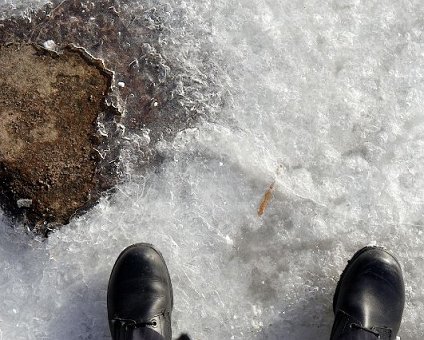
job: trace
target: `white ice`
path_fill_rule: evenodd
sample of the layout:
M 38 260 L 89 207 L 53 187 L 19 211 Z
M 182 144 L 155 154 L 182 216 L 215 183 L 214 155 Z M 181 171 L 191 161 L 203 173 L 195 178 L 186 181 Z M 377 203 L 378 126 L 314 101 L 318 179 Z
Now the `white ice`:
M 180 89 L 187 96 L 184 103 L 202 102 L 207 111 L 197 127 L 179 132 L 174 141 L 153 145 L 165 159 L 159 171 L 143 174 L 129 170 L 127 181 L 109 201 L 105 199 L 87 214 L 55 233 L 45 242 L 27 236 L 21 228 L 12 229 L 5 220 L 0 225 L 0 339 L 10 340 L 31 339 L 55 340 L 92 339 L 110 339 L 107 322 L 106 292 L 109 273 L 119 252 L 133 242 L 151 242 L 162 251 L 168 263 L 174 285 L 175 307 L 173 322 L 174 333 L 189 332 L 195 340 L 244 339 L 285 339 L 289 340 L 328 339 L 333 319 L 331 304 L 336 282 L 349 257 L 359 248 L 372 242 L 384 246 L 396 254 L 403 266 L 406 283 L 407 302 L 400 336 L 405 340 L 421 339 L 424 329 L 424 234 L 424 18 L 424 7 L 421 1 L 356 0 L 320 1 L 262 0 L 222 0 L 207 2 L 195 0 L 143 1 L 146 9 L 167 3 L 169 44 L 162 47 L 166 59 L 178 59 L 195 82 L 203 76 L 217 86 L 203 93 Z M 275 180 L 274 196 L 262 217 L 258 217 L 257 210 L 264 193 Z M 2 0 L 0 10 L 10 7 L 9 1 Z M 215 96 L 222 97 L 223 105 L 216 105 Z M 130 162 L 131 155 L 127 153 L 122 161 Z
M 16 16 L 21 15 L 30 18 L 29 13 L 33 10 L 39 9 L 40 8 L 50 1 L 42 0 L 0 0 L 0 20 L 7 18 L 11 16 Z

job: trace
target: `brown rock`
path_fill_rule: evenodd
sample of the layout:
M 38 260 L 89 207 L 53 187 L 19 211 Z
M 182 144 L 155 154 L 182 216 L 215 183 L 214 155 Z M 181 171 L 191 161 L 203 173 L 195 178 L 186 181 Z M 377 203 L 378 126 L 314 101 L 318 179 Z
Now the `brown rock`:
M 100 192 L 110 185 L 106 185 L 98 168 L 101 159 L 98 148 L 102 142 L 97 130 L 97 121 L 100 113 L 110 109 L 105 104 L 105 98 L 111 85 L 112 75 L 103 68 L 101 64 L 88 56 L 80 49 L 69 47 L 59 54 L 28 44 L 10 44 L 0 46 L 0 202 L 4 209 L 14 215 L 24 216 L 25 221 L 37 231 L 45 233 L 54 226 L 67 223 L 74 214 L 93 204 L 100 197 Z

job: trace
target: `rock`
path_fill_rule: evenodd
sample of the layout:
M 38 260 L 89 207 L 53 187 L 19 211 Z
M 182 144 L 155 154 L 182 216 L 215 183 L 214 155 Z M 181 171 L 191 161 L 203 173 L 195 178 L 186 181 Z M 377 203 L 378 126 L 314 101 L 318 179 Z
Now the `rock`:
M 29 44 L 8 44 L 0 46 L 0 203 L 6 211 L 22 217 L 37 232 L 46 233 L 49 229 L 49 225 L 59 225 L 67 223 L 74 214 L 90 206 L 97 200 L 104 189 L 102 174 L 98 166 L 101 159 L 98 150 L 103 138 L 97 130 L 98 118 L 101 113 L 110 109 L 104 102 L 112 81 L 112 74 L 104 69 L 101 63 L 91 58 L 81 49 L 67 47 L 60 54 Z

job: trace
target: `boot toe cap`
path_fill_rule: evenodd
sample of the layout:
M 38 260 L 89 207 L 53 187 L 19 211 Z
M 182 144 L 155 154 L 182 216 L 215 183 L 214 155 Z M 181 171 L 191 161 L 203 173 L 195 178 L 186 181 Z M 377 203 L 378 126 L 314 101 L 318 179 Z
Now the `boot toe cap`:
M 334 311 L 342 311 L 348 314 L 359 322 L 365 327 L 386 327 L 392 329 L 395 335 L 399 328 L 405 301 L 404 285 L 401 267 L 395 257 L 382 248 L 364 248 L 356 254 L 349 263 L 342 275 L 335 295 L 334 306 Z
M 161 313 L 170 312 L 172 308 L 172 289 L 167 267 L 161 254 L 152 246 L 148 244 L 142 243 L 130 246 L 121 253 L 115 264 L 110 277 L 108 291 L 108 305 L 109 319 L 116 317 L 140 321 L 144 321 L 149 318 Z

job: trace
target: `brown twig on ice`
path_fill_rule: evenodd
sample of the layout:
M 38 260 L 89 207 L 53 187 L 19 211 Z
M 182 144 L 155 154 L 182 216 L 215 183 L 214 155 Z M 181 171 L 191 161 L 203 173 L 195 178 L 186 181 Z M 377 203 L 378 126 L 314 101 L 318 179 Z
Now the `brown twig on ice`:
M 275 190 L 276 178 L 271 184 L 268 189 L 264 194 L 259 206 L 257 213 L 260 218 L 265 212 L 269 204 L 272 199 L 274 188 Z M 279 165 L 276 171 L 276 176 L 277 178 L 280 174 L 283 166 Z
M 274 188 L 275 184 L 275 180 L 269 187 L 267 191 L 265 193 L 260 203 L 258 210 L 258 216 L 262 216 L 264 213 L 272 198 Z

